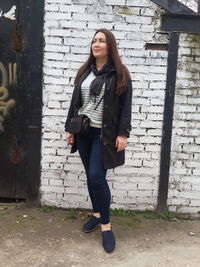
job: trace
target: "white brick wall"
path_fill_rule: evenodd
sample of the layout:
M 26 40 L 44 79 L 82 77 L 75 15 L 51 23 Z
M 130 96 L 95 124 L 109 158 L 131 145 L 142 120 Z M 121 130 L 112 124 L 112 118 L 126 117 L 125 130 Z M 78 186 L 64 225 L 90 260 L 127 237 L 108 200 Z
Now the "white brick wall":
M 200 160 L 200 145 L 199 141 L 200 127 L 200 88 L 199 65 L 200 56 L 199 52 L 200 46 L 200 40 L 199 36 L 182 34 L 181 36 L 179 53 L 178 64 L 177 81 L 175 99 L 175 104 L 173 128 L 172 149 L 170 172 L 170 182 L 168 203 L 171 210 L 182 213 L 192 213 L 197 216 L 200 209 Z
M 112 208 L 136 209 L 140 210 L 147 209 L 155 209 L 157 202 L 157 195 L 158 187 L 163 111 L 167 62 L 167 51 L 156 51 L 144 50 L 147 42 L 168 43 L 167 35 L 159 32 L 159 7 L 148 0 L 114 0 L 97 1 L 93 0 L 45 0 L 45 29 L 44 80 L 42 156 L 41 195 L 42 203 L 65 207 L 71 207 L 90 208 L 90 203 L 86 187 L 86 179 L 83 168 L 77 153 L 70 156 L 65 140 L 64 126 L 73 88 L 73 82 L 77 70 L 86 59 L 89 52 L 89 45 L 94 32 L 101 27 L 110 28 L 116 37 L 122 60 L 131 73 L 133 84 L 133 100 L 132 123 L 133 127 L 126 152 L 126 164 L 108 172 L 108 179 L 112 194 Z M 176 135 L 182 136 L 180 147 L 174 139 L 173 156 L 170 185 L 169 204 L 172 209 L 181 205 L 177 201 L 177 194 L 173 195 L 173 182 L 176 178 L 180 182 L 181 177 L 187 178 L 196 173 L 195 178 L 199 175 L 197 166 L 191 165 L 197 162 L 200 158 L 198 153 L 189 161 L 188 150 L 195 142 L 200 143 L 195 126 L 200 127 L 197 117 L 199 108 L 194 109 L 198 90 L 194 88 L 192 93 L 190 89 L 191 85 L 195 87 L 196 81 L 191 79 L 195 76 L 190 74 L 189 69 L 193 63 L 189 54 L 191 50 L 194 54 L 199 52 L 194 43 L 193 47 L 189 49 L 189 42 L 182 38 L 181 43 L 181 52 L 182 60 L 190 62 L 190 66 L 179 65 L 179 80 L 177 86 L 180 98 L 176 96 L 176 101 L 183 101 L 181 105 L 175 106 L 175 124 L 177 128 L 173 133 L 175 139 Z M 187 163 L 186 171 L 183 171 L 182 165 L 178 164 L 176 158 L 180 158 L 180 162 L 186 159 Z M 186 119 L 191 120 L 193 132 L 188 132 Z M 183 207 L 187 208 L 188 200 L 181 196 L 183 200 Z M 185 148 L 182 159 L 179 154 L 183 144 Z M 199 56 L 195 56 L 196 68 L 199 61 Z M 197 199 L 194 198 L 191 207 L 194 208 Z M 194 114 L 196 121 L 188 117 Z M 184 189 L 189 194 L 190 187 Z M 185 127 L 184 135 L 180 132 Z M 194 186 L 194 192 L 199 190 Z M 187 112 L 184 112 L 185 104 Z M 198 79 L 198 74 L 194 77 Z

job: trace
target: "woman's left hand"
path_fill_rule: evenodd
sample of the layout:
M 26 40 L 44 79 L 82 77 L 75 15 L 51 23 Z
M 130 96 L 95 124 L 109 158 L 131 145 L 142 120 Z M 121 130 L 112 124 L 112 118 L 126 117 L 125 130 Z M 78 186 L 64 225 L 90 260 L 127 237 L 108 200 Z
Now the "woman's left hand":
M 117 148 L 117 152 L 119 152 L 125 149 L 127 145 L 127 137 L 125 136 L 117 136 L 115 146 Z

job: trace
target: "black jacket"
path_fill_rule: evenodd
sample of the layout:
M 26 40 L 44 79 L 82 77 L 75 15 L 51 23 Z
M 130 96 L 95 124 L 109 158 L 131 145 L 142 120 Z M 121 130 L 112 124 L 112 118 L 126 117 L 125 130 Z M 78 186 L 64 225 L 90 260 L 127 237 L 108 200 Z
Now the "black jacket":
M 131 128 L 131 118 L 132 96 L 132 85 L 131 80 L 128 81 L 127 88 L 124 93 L 119 96 L 116 92 L 116 72 L 117 71 L 113 70 L 107 75 L 105 87 L 104 104 L 103 111 L 102 130 L 101 132 L 103 157 L 104 165 L 105 169 L 110 169 L 124 164 L 125 160 L 125 151 L 117 152 L 115 147 L 116 137 L 119 136 L 125 136 L 129 137 Z M 65 131 L 68 132 L 68 124 L 74 113 L 76 109 L 78 110 L 82 106 L 81 99 L 81 93 L 80 86 L 75 86 L 67 118 L 65 125 Z M 80 79 L 83 80 L 88 76 L 89 70 L 86 70 Z M 70 152 L 73 153 L 77 151 L 76 144 L 76 140 L 75 143 Z

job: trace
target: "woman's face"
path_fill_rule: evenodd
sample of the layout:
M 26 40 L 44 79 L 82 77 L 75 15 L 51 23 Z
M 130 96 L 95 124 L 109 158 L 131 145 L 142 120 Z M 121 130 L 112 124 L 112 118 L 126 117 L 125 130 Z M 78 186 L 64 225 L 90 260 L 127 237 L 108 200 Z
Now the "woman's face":
M 102 58 L 101 59 L 105 58 L 107 61 L 108 55 L 108 48 L 107 46 L 105 34 L 101 32 L 98 32 L 94 37 L 92 41 L 92 52 L 93 56 L 97 59 L 100 58 L 98 59 Z

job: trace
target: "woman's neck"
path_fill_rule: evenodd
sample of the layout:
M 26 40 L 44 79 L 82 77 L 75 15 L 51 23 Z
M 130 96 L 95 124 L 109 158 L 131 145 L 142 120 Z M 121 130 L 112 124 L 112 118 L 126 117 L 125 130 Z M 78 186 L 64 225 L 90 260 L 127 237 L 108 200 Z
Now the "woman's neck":
M 107 63 L 107 57 L 106 59 L 102 58 L 104 59 L 96 59 L 96 69 L 99 70 Z

